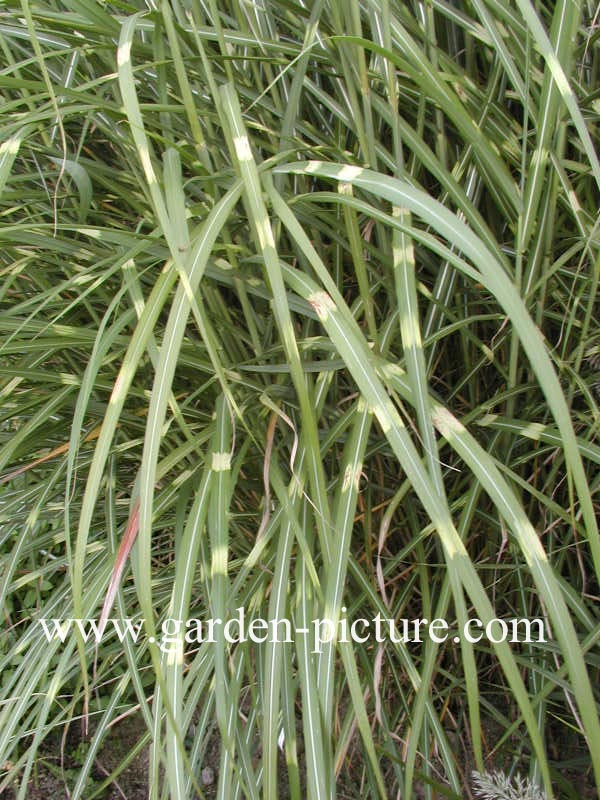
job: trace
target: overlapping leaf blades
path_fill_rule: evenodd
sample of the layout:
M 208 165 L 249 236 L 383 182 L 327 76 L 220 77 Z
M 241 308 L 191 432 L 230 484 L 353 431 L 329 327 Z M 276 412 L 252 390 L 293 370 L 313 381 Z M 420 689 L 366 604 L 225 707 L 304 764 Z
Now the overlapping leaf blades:
M 1 10 L 0 34 L 4 57 L 0 196 L 3 204 L 2 433 L 2 592 L 8 624 L 3 646 L 0 760 L 22 798 L 44 742 L 75 715 L 84 714 L 95 731 L 70 796 L 94 798 L 128 765 L 129 756 L 99 785 L 88 784 L 101 744 L 118 715 L 140 704 L 140 749 L 150 739 L 150 796 L 185 797 L 199 791 L 206 754 L 219 741 L 217 795 L 331 797 L 360 783 L 359 796 L 414 795 L 415 784 L 463 797 L 465 759 L 523 759 L 548 790 L 563 779 L 548 749 L 547 711 L 579 735 L 575 761 L 583 774 L 588 750 L 599 782 L 595 597 L 600 575 L 600 549 L 596 519 L 598 404 L 594 378 L 598 269 L 596 118 L 597 53 L 586 10 L 577 4 L 430 4 L 327 2 L 312 5 L 199 3 L 122 4 L 118 12 L 93 2 L 22 3 Z M 234 615 L 240 607 L 251 617 L 287 618 L 310 631 L 313 618 L 443 616 L 548 616 L 554 639 L 547 645 L 322 643 L 300 636 L 293 642 L 186 641 L 180 629 L 168 654 L 158 649 L 163 619 Z M 117 613 L 146 618 L 144 644 L 107 640 L 96 649 L 80 637 L 46 646 L 35 623 L 23 635 L 15 624 L 41 616 L 97 617 L 112 573 Z M 128 574 L 114 571 L 114 556 L 139 507 L 139 528 Z M 468 729 L 470 742 L 462 751 L 449 738 Z

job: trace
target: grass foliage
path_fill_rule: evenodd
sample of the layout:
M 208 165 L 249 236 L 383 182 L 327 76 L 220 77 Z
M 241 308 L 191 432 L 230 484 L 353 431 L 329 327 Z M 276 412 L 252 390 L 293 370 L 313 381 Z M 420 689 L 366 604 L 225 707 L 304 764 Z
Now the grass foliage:
M 599 640 L 600 542 L 597 524 L 599 473 L 600 264 L 598 127 L 600 50 L 597 8 L 586 0 L 413 0 L 317 0 L 310 2 L 8 0 L 0 7 L 1 475 L 0 594 L 4 615 L 0 654 L 0 791 L 10 785 L 24 799 L 43 746 L 81 718 L 93 732 L 85 760 L 67 787 L 71 799 L 100 797 L 135 755 L 135 748 L 105 780 L 89 789 L 98 749 L 122 714 L 137 714 L 144 725 L 138 748 L 149 746 L 150 798 L 193 797 L 215 737 L 221 742 L 215 797 L 416 797 L 466 797 L 471 769 L 520 769 L 550 797 L 570 797 L 569 780 L 600 788 Z M 316 654 L 308 636 L 291 643 L 202 643 L 168 658 L 148 637 L 139 647 L 113 638 L 47 643 L 36 621 L 41 617 L 97 618 L 104 613 L 145 619 L 146 636 L 158 638 L 165 617 L 230 617 L 242 605 L 250 616 L 291 619 L 301 628 L 317 617 L 448 617 L 456 631 L 469 618 L 544 617 L 552 637 L 546 644 L 328 643 Z

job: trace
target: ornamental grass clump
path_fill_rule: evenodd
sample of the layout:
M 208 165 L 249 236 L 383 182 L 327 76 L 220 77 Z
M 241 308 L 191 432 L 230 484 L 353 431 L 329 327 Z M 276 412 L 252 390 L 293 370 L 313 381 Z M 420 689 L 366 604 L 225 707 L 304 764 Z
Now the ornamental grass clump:
M 465 797 L 486 762 L 538 778 L 546 797 L 591 796 L 600 788 L 599 598 L 600 594 L 598 365 L 600 252 L 598 131 L 600 55 L 596 7 L 580 0 L 372 0 L 253 0 L 6 0 L 0 7 L 0 599 L 4 612 L 0 651 L 0 790 L 25 799 L 42 773 L 56 782 L 55 796 L 92 800 L 121 787 L 137 754 L 147 762 L 143 796 L 182 799 L 213 791 L 218 798 Z M 284 619 L 295 633 L 280 640 L 225 636 L 241 608 L 248 625 Z M 376 636 L 376 620 L 433 620 L 436 634 L 410 640 Z M 129 747 L 114 746 L 125 718 L 137 735 Z M 315 620 L 328 620 L 335 635 L 319 640 Z M 208 619 L 220 620 L 210 637 L 198 635 Z M 79 759 L 69 765 L 67 743 L 74 738 Z

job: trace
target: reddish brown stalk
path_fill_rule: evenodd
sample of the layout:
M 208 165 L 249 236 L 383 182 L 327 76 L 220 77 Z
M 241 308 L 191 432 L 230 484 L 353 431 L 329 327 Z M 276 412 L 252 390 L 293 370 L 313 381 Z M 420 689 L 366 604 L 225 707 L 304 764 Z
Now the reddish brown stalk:
M 5 483 L 33 468 L 57 456 L 69 451 L 70 447 L 70 443 L 64 443 L 43 456 L 27 464 L 23 465 L 7 475 L 0 477 L 0 484 Z M 98 437 L 100 432 L 101 426 L 96 426 L 82 441 L 87 442 Z
M 117 553 L 105 599 L 103 605 L 98 628 L 99 632 L 98 639 L 100 639 L 106 626 L 108 616 L 113 606 L 116 595 L 127 560 L 136 538 L 139 527 L 139 499 L 135 500 L 131 514 Z

